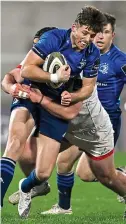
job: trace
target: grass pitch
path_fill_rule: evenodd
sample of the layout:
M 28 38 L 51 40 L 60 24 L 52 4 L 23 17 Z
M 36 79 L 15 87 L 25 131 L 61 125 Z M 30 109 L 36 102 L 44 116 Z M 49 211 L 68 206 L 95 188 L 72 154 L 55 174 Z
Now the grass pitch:
M 14 206 L 8 203 L 8 196 L 17 190 L 19 181 L 23 176 L 18 166 L 17 167 L 13 181 L 10 186 L 5 198 L 4 203 L 4 207 L 2 210 L 2 220 L 1 220 L 3 224 L 24 224 L 22 223 L 31 224 L 89 224 L 123 224 L 125 223 L 122 219 L 124 208 L 124 204 L 119 203 L 116 199 L 116 194 L 107 189 L 99 183 L 84 183 L 76 177 L 75 180 L 75 185 L 73 189 L 72 198 L 72 203 L 73 215 L 50 215 L 44 216 L 40 214 L 43 210 L 50 209 L 52 205 L 56 203 L 58 197 L 56 185 L 56 173 L 54 170 L 52 177 L 50 178 L 51 192 L 46 196 L 39 197 L 32 200 L 32 207 L 30 213 L 29 218 L 25 220 L 18 217 L 17 206 Z M 117 153 L 115 157 L 115 161 L 117 166 L 126 165 L 126 153 Z

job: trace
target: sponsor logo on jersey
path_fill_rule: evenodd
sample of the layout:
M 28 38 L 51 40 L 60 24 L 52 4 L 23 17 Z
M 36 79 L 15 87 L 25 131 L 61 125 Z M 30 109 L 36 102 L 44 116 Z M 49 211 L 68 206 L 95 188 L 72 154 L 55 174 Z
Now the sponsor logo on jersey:
M 108 86 L 108 84 L 106 83 L 97 82 L 97 86 Z
M 106 63 L 101 63 L 99 69 L 99 71 L 103 74 L 107 74 L 108 72 L 108 64 Z
M 86 59 L 83 59 L 80 61 L 80 65 L 78 67 L 79 69 L 83 69 L 86 64 Z

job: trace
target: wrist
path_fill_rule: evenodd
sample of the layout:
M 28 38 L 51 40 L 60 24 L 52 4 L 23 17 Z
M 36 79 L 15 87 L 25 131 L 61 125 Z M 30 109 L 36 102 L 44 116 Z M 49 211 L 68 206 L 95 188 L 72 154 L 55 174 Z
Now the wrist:
M 50 81 L 54 83 L 58 83 L 59 79 L 58 81 L 58 74 L 56 73 L 52 74 L 50 74 Z
M 41 95 L 41 97 L 38 103 L 41 104 L 43 100 L 44 96 L 45 95 Z

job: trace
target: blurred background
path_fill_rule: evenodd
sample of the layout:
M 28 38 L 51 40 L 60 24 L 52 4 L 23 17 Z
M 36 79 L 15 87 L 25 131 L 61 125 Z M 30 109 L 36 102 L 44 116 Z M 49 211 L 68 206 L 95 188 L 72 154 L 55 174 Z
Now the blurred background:
M 69 28 L 74 20 L 77 14 L 84 5 L 93 5 L 105 12 L 107 12 L 115 15 L 117 19 L 117 23 L 115 43 L 120 49 L 126 52 L 126 23 L 125 19 L 126 13 L 126 1 L 92 1 L 88 2 L 84 1 L 55 2 L 37 2 L 33 1 L 23 2 L 13 2 L 1 2 L 1 80 L 5 74 L 19 64 L 23 59 L 26 54 L 30 49 L 32 45 L 32 41 L 35 33 L 43 27 L 48 26 L 55 26 L 65 28 Z M 5 94 L 2 90 L 1 97 L 1 102 L 2 100 L 1 111 L 2 115 L 1 120 L 1 136 L 2 148 L 6 143 L 8 132 L 8 126 L 10 110 L 11 98 L 8 94 Z M 121 98 L 122 120 L 121 134 L 115 150 L 126 151 L 126 104 L 124 108 L 124 104 L 126 101 L 126 86 L 125 86 L 122 93 Z

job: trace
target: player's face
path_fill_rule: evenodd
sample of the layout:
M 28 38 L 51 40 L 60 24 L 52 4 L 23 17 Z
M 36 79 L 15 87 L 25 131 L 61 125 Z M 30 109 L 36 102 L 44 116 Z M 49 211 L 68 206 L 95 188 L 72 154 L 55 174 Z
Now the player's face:
M 71 39 L 72 43 L 72 47 L 74 47 L 78 49 L 78 50 L 82 50 L 86 47 L 93 41 L 96 34 L 96 33 L 92 31 L 89 27 L 85 25 L 81 26 L 78 24 L 73 24 L 72 27 Z
M 109 51 L 111 45 L 114 37 L 115 35 L 115 34 L 112 30 L 111 24 L 106 24 L 108 25 L 104 26 L 103 31 L 103 33 L 97 33 L 96 38 L 95 36 L 94 42 L 99 49 L 100 49 L 101 53 L 105 53 L 105 52 Z

